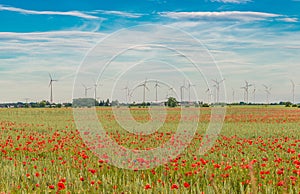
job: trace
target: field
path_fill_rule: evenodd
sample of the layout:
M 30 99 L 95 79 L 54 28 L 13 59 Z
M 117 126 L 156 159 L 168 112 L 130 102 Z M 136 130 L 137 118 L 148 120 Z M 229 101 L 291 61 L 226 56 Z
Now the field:
M 210 118 L 210 108 L 202 108 L 197 131 L 192 141 L 182 154 L 165 164 L 152 169 L 144 170 L 125 170 L 113 166 L 95 156 L 83 141 L 80 134 L 75 125 L 72 109 L 0 109 L 1 149 L 1 161 L 0 192 L 9 193 L 106 193 L 300 193 L 300 187 L 300 109 L 294 108 L 257 106 L 253 107 L 228 107 L 222 131 L 213 147 L 203 155 L 199 155 L 198 152 L 203 134 L 208 126 Z M 112 138 L 120 145 L 133 149 L 141 149 L 154 148 L 172 138 L 180 118 L 180 108 L 167 109 L 168 114 L 165 124 L 157 131 L 151 135 L 145 136 L 130 134 L 120 128 L 115 120 L 111 108 L 98 108 L 97 112 L 100 120 L 108 134 Z M 133 117 L 138 121 L 142 123 L 149 120 L 147 109 L 137 108 L 131 110 Z

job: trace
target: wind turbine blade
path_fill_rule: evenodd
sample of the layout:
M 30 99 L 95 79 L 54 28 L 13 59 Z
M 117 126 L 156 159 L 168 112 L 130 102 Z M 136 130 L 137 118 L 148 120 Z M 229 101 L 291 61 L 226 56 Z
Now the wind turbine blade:
M 295 84 L 293 80 L 290 80 L 291 84 L 292 82 L 292 87 L 295 87 Z
M 50 73 L 48 73 L 49 75 L 50 80 L 52 80 L 52 77 Z
M 263 84 L 262 85 L 266 88 L 264 89 L 268 89 L 268 86 L 267 86 Z

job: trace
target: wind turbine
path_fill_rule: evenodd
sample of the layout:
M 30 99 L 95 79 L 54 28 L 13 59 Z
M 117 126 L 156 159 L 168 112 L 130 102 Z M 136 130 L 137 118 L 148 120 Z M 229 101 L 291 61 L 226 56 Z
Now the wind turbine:
M 168 91 L 167 91 L 166 99 L 168 99 L 169 98 L 169 94 L 171 93 L 171 94 L 173 93 L 173 94 L 176 94 L 176 92 L 173 87 L 169 87 Z M 169 92 L 171 92 L 169 93 Z
M 292 92 L 293 104 L 295 104 L 295 84 L 293 80 L 290 80 L 292 85 Z
M 267 104 L 269 104 L 269 97 L 271 93 L 270 92 L 272 88 L 270 87 L 272 86 L 267 86 L 263 84 L 263 85 L 265 89 L 267 100 Z
M 160 87 L 160 84 L 159 86 L 157 79 L 155 85 L 156 86 L 154 86 L 156 90 L 156 103 L 158 100 L 158 87 Z
M 49 86 L 51 91 L 50 92 L 50 103 L 53 103 L 53 82 L 58 81 L 59 80 L 54 80 L 49 72 L 50 83 L 49 81 Z
M 188 86 L 189 98 L 189 102 L 191 102 L 190 97 L 190 91 L 191 87 L 195 86 L 196 85 L 192 85 L 189 80 Z
M 210 88 L 209 88 L 205 91 L 208 95 L 208 96 L 207 102 L 209 103 L 211 98 L 212 98 L 212 94 Z
M 212 81 L 216 84 L 212 86 L 216 88 L 216 95 L 215 100 L 218 104 L 219 100 L 219 96 L 220 88 L 220 84 L 226 79 L 223 79 L 219 81 L 217 79 L 213 80 Z
M 91 89 L 92 89 L 92 87 L 88 87 L 83 84 L 81 85 L 84 87 L 85 93 L 85 98 L 87 98 L 87 91 Z
M 185 79 L 184 82 L 182 86 L 180 86 L 180 90 L 181 100 L 181 104 L 183 102 L 184 94 L 184 89 L 186 88 L 185 83 Z
M 24 98 L 26 104 L 29 102 L 27 101 L 31 99 L 29 98 Z
M 145 103 L 145 97 L 146 93 L 145 95 L 146 91 L 146 88 L 149 92 L 149 88 L 145 85 L 147 84 L 147 79 L 145 79 L 144 83 L 139 85 L 138 87 L 143 87 L 143 103 Z
M 98 84 L 95 80 L 94 85 L 94 97 L 97 102 L 97 88 L 98 86 L 102 86 L 102 84 L 98 85 Z
M 232 103 L 234 103 L 235 99 L 235 91 L 232 87 Z
M 248 81 L 245 80 L 245 86 L 244 87 L 240 87 L 245 90 L 244 97 L 244 102 L 245 100 L 248 105 L 249 90 L 249 87 L 253 86 L 251 85 L 253 84 L 249 84 Z
M 128 86 L 128 85 L 127 83 L 126 87 L 123 88 L 123 90 L 125 90 L 126 102 L 128 105 L 128 99 L 130 96 L 130 90 Z
M 255 105 L 256 101 L 256 87 L 254 83 L 253 87 L 254 85 L 253 94 L 253 102 Z

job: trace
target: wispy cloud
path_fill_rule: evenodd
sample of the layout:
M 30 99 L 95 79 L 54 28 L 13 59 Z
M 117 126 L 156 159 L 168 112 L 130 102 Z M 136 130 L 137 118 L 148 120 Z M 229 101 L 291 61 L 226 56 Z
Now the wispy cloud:
M 295 18 L 291 18 L 278 14 L 261 12 L 245 11 L 226 11 L 222 12 L 164 12 L 160 13 L 160 15 L 171 18 L 175 19 L 196 20 L 215 20 L 224 21 L 228 20 L 239 21 L 256 21 L 272 19 L 278 19 L 287 22 L 295 22 L 298 20 Z
M 251 0 L 211 0 L 211 2 L 215 2 L 230 3 L 238 3 L 236 4 L 251 2 Z
M 92 13 L 96 13 L 108 15 L 113 15 L 122 17 L 133 18 L 138 18 L 142 16 L 143 16 L 143 14 L 137 13 L 133 13 L 121 11 L 109 10 L 97 10 L 90 12 Z
M 298 22 L 298 18 L 280 18 L 279 20 L 281 21 L 288 22 Z
M 0 5 L 0 11 L 9 11 L 16 12 L 24 14 L 41 15 L 56 15 L 69 16 L 78 17 L 86 19 L 102 19 L 96 16 L 90 15 L 77 11 L 68 11 L 64 12 L 60 11 L 44 11 L 28 10 L 20 8 L 6 6 L 4 5 Z

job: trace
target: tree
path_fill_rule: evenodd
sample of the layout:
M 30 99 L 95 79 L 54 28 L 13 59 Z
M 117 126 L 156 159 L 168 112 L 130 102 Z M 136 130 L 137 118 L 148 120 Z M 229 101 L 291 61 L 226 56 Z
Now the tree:
M 288 107 L 292 106 L 292 103 L 288 101 L 289 102 L 285 102 L 285 106 Z
M 105 106 L 110 106 L 110 102 L 108 98 L 105 103 Z
M 46 106 L 47 102 L 44 100 L 39 103 L 39 107 L 43 107 L 42 108 Z
M 170 107 L 174 107 L 178 106 L 178 100 L 177 102 L 176 98 L 172 97 L 169 97 L 167 101 L 167 106 Z

